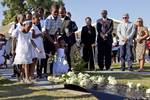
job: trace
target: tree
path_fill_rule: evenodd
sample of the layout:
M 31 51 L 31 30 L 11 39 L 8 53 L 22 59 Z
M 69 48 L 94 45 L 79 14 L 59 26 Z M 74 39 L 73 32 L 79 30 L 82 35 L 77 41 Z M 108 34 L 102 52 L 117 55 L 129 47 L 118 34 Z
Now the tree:
M 61 0 L 3 0 L 1 3 L 2 6 L 7 6 L 8 8 L 9 9 L 5 10 L 3 14 L 4 14 L 4 19 L 2 23 L 4 25 L 6 25 L 11 22 L 14 21 L 15 18 L 17 14 L 24 13 L 26 11 L 30 11 L 39 7 L 43 7 L 46 11 L 49 11 L 50 6 L 54 3 L 57 3 L 59 5 L 63 5 L 63 1 Z

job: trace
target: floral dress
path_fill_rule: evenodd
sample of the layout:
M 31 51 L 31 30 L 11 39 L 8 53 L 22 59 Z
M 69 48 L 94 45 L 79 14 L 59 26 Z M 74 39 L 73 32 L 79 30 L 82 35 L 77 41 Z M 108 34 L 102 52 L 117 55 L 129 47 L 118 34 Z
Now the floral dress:
M 146 43 L 146 39 L 145 39 L 140 42 L 142 43 L 137 42 L 136 47 L 136 58 L 137 60 L 142 59 L 143 59 L 144 55 L 145 55 Z M 137 36 L 136 37 L 137 39 L 145 35 L 145 31 L 147 31 L 149 30 L 145 27 L 143 27 L 138 30 L 137 31 Z

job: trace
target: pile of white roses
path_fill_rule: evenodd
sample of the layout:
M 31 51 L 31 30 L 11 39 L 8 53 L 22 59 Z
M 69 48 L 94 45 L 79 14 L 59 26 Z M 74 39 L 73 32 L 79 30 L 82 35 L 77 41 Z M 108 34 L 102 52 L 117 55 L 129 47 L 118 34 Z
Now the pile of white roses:
M 107 80 L 104 76 L 91 76 L 88 74 L 84 74 L 82 73 L 76 74 L 73 72 L 69 72 L 65 74 L 64 74 L 60 77 L 58 78 L 62 81 L 63 79 L 63 83 L 68 84 L 73 84 L 78 85 L 85 88 L 90 88 L 94 86 L 96 84 L 104 84 L 108 82 L 108 84 L 112 85 L 116 85 L 117 83 L 116 79 L 114 78 L 116 77 L 109 76 Z M 52 78 L 48 78 L 49 80 Z
M 101 76 L 91 76 L 88 74 L 84 74 L 82 73 L 76 74 L 73 72 L 68 72 L 68 73 L 61 75 L 63 76 L 58 77 L 52 76 L 48 76 L 48 80 L 51 82 L 60 83 L 67 84 L 71 84 L 78 85 L 85 88 L 91 88 L 95 85 L 105 84 L 109 85 L 114 86 L 118 84 L 117 79 L 116 81 L 115 77 L 110 76 L 106 78 L 107 77 Z M 127 85 L 129 89 L 135 88 L 138 92 L 141 88 L 141 84 L 140 83 L 134 84 L 131 82 L 129 82 L 125 85 Z M 147 97 L 150 97 L 150 88 L 146 90 L 146 93 Z

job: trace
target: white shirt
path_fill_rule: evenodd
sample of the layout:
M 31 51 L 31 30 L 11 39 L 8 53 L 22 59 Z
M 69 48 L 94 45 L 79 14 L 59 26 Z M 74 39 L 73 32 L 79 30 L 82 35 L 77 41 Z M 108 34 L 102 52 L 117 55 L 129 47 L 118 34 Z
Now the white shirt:
M 48 30 L 48 34 L 51 35 L 55 35 L 55 34 L 58 30 L 59 29 L 61 28 L 61 24 L 62 22 L 60 17 L 57 17 L 56 21 L 52 15 L 51 15 L 47 17 L 45 21 L 44 27 L 44 31 Z
M 40 20 L 40 24 L 42 29 L 42 32 L 44 32 L 44 30 L 45 18 L 43 16 Z
M 106 22 L 107 18 L 102 18 L 104 22 L 105 20 Z

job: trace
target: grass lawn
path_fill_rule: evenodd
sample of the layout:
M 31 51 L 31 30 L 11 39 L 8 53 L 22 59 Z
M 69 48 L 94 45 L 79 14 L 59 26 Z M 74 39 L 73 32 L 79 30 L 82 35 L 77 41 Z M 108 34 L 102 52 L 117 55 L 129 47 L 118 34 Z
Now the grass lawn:
M 33 85 L 25 85 L 13 82 L 8 80 L 1 77 L 0 78 L 0 100 L 96 100 L 96 98 L 89 94 L 83 94 L 83 95 L 75 93 L 71 93 L 66 91 L 65 93 L 65 91 L 61 89 L 51 90 L 41 88 L 32 86 Z
M 127 84 L 127 82 L 130 82 L 128 81 L 135 83 L 133 84 L 141 83 L 144 87 L 149 88 L 150 88 L 150 74 L 143 75 L 137 74 L 133 74 L 129 73 L 131 74 L 127 73 L 116 73 L 112 71 L 111 73 L 92 73 L 92 75 L 102 75 L 107 77 L 110 76 L 116 77 L 116 78 L 119 82 L 120 83 Z M 120 64 L 114 64 L 112 65 L 114 70 L 115 71 L 119 71 L 120 69 Z M 146 63 L 144 68 L 146 72 L 150 72 L 150 64 L 148 63 Z M 138 68 L 137 64 L 133 64 L 134 71 L 137 71 L 139 67 Z M 126 70 L 127 72 L 129 71 L 127 70 Z

